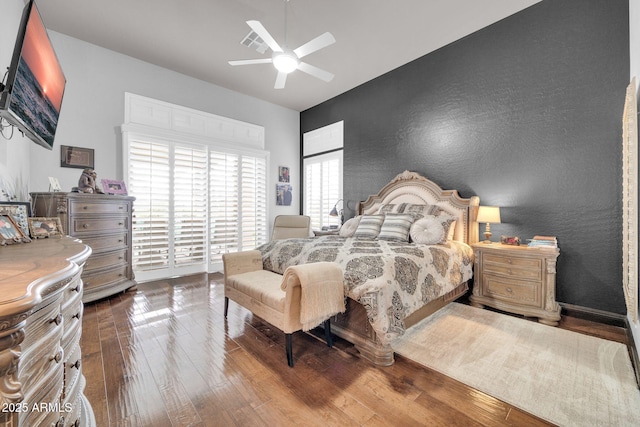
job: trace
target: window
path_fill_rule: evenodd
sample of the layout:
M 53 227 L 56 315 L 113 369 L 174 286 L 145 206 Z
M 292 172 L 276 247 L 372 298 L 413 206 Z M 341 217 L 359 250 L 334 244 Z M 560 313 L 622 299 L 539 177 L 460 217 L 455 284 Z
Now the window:
M 142 281 L 198 272 L 220 270 L 223 253 L 252 249 L 267 241 L 266 170 L 266 156 L 259 156 L 215 151 L 204 145 L 196 146 L 173 142 L 164 142 L 148 137 L 129 138 L 128 186 L 129 193 L 136 197 L 133 230 L 133 263 L 137 278 Z
M 262 127 L 130 94 L 125 94 L 125 123 L 122 128 L 124 148 L 124 170 L 129 194 L 135 197 L 132 242 L 133 267 L 138 282 L 194 273 L 221 271 L 223 253 L 253 249 L 267 241 L 267 176 L 268 154 L 264 149 L 264 131 Z
M 323 227 L 340 226 L 340 216 L 329 216 L 335 205 L 338 214 L 345 208 L 342 200 L 343 174 L 343 121 L 337 123 L 303 134 L 303 154 L 304 214 L 310 216 L 312 229 L 319 229 Z

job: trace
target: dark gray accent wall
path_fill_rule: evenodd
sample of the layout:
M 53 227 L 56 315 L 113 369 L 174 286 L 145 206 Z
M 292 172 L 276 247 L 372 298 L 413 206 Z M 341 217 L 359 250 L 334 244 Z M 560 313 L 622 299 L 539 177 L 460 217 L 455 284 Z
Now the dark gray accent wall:
M 561 251 L 557 269 L 557 301 L 620 314 L 625 313 L 621 271 L 621 124 L 626 85 L 629 81 L 629 9 L 627 0 L 546 0 L 300 114 L 302 133 L 344 119 L 344 195 L 347 202 L 346 217 L 354 216 L 355 203 L 376 192 L 403 169 L 417 171 L 446 188 L 457 188 L 463 197 L 478 195 L 483 205 L 500 205 L 503 223 L 491 226 L 495 240 L 502 234 L 519 236 L 524 240 L 537 234 L 556 235 Z

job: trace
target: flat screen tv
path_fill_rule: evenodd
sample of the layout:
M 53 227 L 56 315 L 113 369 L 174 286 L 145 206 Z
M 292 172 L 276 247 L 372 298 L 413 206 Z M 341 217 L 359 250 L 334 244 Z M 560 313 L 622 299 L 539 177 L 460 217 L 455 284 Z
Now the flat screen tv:
M 29 138 L 48 149 L 52 149 L 65 88 L 66 80 L 40 15 L 34 1 L 31 0 L 24 8 L 11 63 L 7 75 L 7 80 L 0 97 L 0 116 L 15 126 Z

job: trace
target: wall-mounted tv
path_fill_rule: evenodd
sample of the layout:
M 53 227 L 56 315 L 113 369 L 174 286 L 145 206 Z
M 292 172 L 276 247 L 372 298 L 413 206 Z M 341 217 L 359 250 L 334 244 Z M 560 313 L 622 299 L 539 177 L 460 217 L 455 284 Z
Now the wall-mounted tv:
M 65 88 L 66 80 L 34 0 L 31 0 L 24 8 L 11 63 L 7 75 L 7 80 L 0 97 L 0 116 L 15 126 L 29 138 L 48 149 L 52 149 Z

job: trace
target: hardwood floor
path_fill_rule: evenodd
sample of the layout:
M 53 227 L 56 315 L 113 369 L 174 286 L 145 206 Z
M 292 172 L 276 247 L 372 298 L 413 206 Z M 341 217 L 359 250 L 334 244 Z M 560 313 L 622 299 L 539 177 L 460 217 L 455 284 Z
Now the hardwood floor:
M 334 349 L 328 348 L 321 337 L 299 332 L 293 338 L 295 368 L 287 367 L 283 334 L 231 301 L 227 322 L 222 315 L 224 304 L 222 274 L 192 276 L 138 285 L 138 289 L 85 305 L 81 346 L 83 354 L 83 371 L 87 381 L 85 393 L 93 408 L 98 426 L 402 426 L 422 425 L 437 426 L 543 426 L 549 424 L 505 403 L 436 372 L 398 356 L 392 367 L 378 368 L 358 357 L 349 342 L 337 339 Z M 623 342 L 627 339 L 624 329 L 564 317 L 559 327 Z

